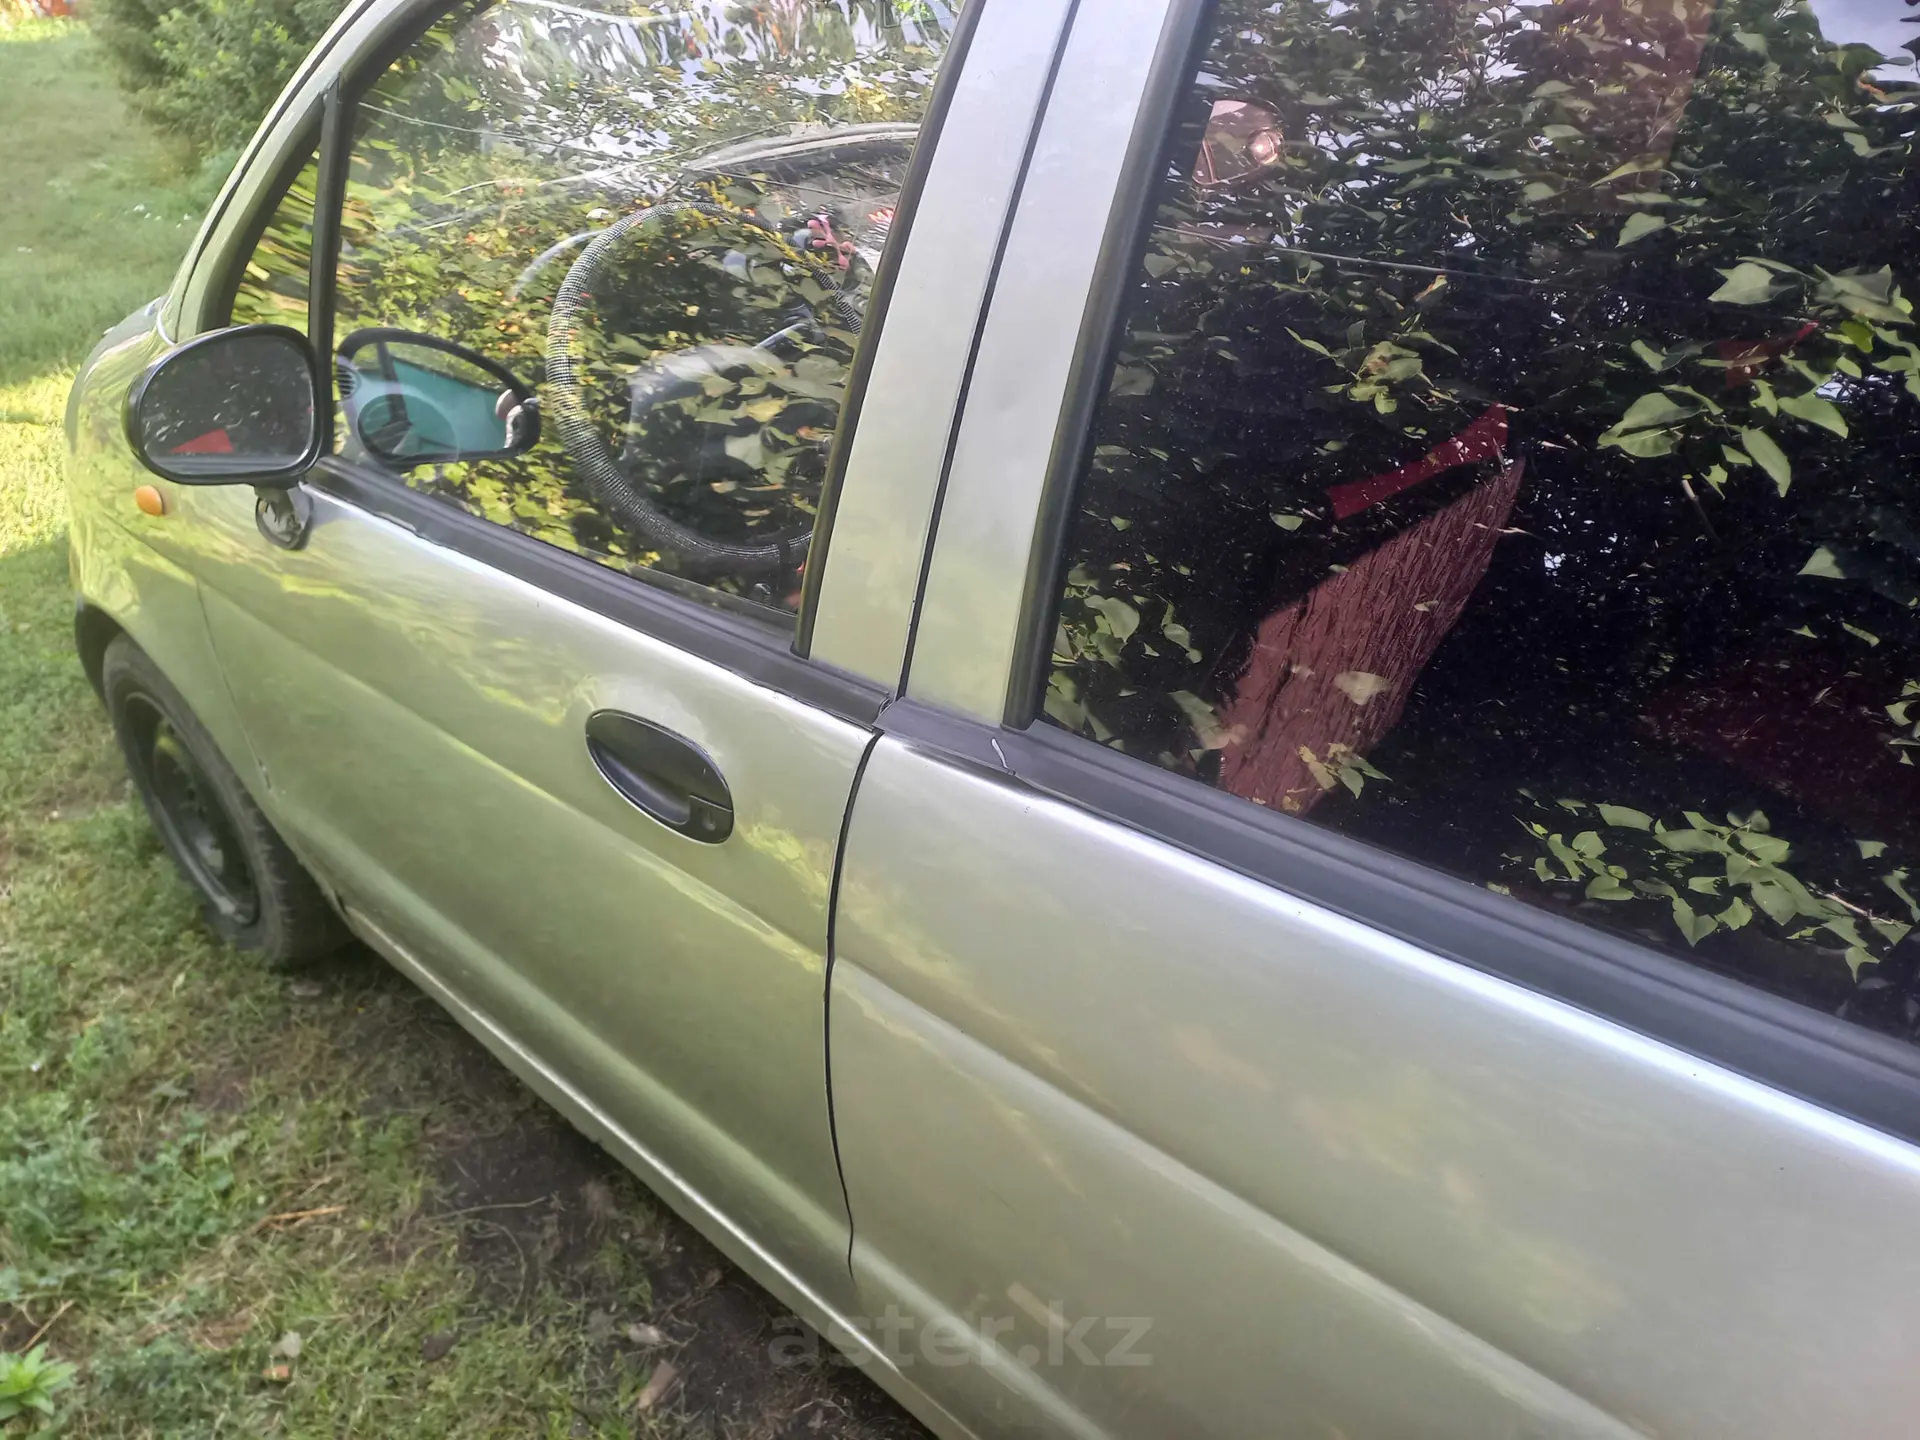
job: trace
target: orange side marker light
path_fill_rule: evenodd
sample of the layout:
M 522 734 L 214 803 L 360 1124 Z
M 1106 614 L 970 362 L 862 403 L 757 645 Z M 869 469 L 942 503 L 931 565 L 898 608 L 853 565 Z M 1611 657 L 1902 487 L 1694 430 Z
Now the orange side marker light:
M 157 517 L 165 515 L 167 509 L 165 497 L 154 485 L 142 485 L 135 488 L 133 495 L 135 505 L 144 514 Z

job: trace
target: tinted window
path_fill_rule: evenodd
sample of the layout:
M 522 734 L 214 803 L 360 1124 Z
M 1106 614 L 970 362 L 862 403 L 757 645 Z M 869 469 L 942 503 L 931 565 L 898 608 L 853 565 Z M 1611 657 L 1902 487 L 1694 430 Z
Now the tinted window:
M 907 161 L 953 18 L 949 7 L 920 0 L 809 0 L 777 6 L 615 4 L 591 7 L 511 0 L 458 9 L 412 48 L 363 98 L 353 150 L 339 276 L 339 339 L 364 326 L 394 327 L 461 343 L 538 389 L 543 439 L 525 456 L 469 463 L 397 465 L 408 484 L 495 522 L 626 570 L 679 579 L 771 607 L 793 607 L 842 396 Z M 346 449 L 354 454 L 355 397 L 345 395 Z
M 230 316 L 230 324 L 273 323 L 307 331 L 317 163 L 311 150 L 270 212 L 236 281 Z
M 1912 1030 L 1920 836 L 1920 499 L 1920 332 L 1912 317 L 1920 196 L 1910 164 L 1918 91 L 1904 6 L 1887 3 L 1624 0 L 1538 5 L 1223 0 L 1180 113 L 1079 482 L 1046 713 L 1058 725 L 1199 780 L 1875 1025 Z

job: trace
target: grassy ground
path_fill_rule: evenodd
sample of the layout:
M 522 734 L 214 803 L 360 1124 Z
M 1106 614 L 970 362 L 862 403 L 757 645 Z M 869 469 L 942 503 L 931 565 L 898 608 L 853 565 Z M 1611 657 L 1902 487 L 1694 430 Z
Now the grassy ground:
M 79 30 L 45 25 L 0 36 L 0 476 L 0 1352 L 22 1352 L 36 1337 L 79 1370 L 50 1424 L 0 1421 L 4 1436 L 541 1436 L 911 1434 L 911 1425 L 847 1372 L 777 1367 L 769 1345 L 792 1321 L 512 1080 L 423 998 L 365 953 L 298 980 L 269 974 L 212 940 L 125 785 L 106 724 L 71 652 L 58 424 L 71 369 L 103 327 L 164 287 L 211 187 L 128 117 Z M 664 1364 L 679 1378 L 662 1399 L 642 1403 Z

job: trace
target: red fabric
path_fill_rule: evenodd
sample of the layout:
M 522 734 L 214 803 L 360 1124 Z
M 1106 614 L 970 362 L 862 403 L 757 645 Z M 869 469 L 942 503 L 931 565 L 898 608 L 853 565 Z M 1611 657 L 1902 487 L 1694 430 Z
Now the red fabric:
M 1738 340 L 1720 341 L 1715 346 L 1718 358 L 1729 363 L 1725 373 L 1725 389 L 1732 390 L 1747 386 L 1757 371 L 1774 358 L 1792 348 L 1817 330 L 1818 325 L 1808 322 L 1791 336 L 1758 342 Z
M 1336 519 L 1346 519 L 1448 470 L 1465 464 L 1496 459 L 1503 453 L 1508 431 L 1505 406 L 1496 403 L 1449 441 L 1433 450 L 1423 460 L 1397 470 L 1327 490 Z
M 218 428 L 175 447 L 173 454 L 234 454 L 234 447 L 226 429 Z
M 1688 746 L 1729 766 L 1862 837 L 1910 846 L 1920 834 L 1920 763 L 1901 765 L 1902 748 L 1888 742 L 1899 735 L 1884 707 L 1898 697 L 1895 682 L 1850 668 L 1844 656 L 1820 652 L 1815 641 L 1789 639 L 1730 661 L 1705 682 L 1675 687 L 1654 698 L 1641 722 L 1662 739 Z
M 1309 749 L 1324 766 L 1335 744 L 1363 757 L 1394 727 L 1419 676 L 1463 612 L 1488 565 L 1521 483 L 1524 465 L 1516 460 L 1495 477 L 1387 541 L 1292 604 L 1264 618 L 1232 699 L 1218 717 L 1229 738 L 1222 754 L 1222 787 L 1235 794 L 1297 814 L 1307 812 L 1325 792 L 1301 752 Z

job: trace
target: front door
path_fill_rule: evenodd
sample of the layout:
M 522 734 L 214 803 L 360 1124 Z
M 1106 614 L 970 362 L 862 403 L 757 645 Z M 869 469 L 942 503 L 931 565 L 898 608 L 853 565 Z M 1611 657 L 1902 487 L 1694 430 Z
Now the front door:
M 743 18 L 721 3 L 631 14 L 511 0 L 430 14 L 397 58 L 347 80 L 327 126 L 339 169 L 321 213 L 340 216 L 336 263 L 315 268 L 315 336 L 338 363 L 339 444 L 300 495 L 292 549 L 267 538 L 244 491 L 196 495 L 208 620 L 262 772 L 262 800 L 285 833 L 343 898 L 358 927 L 546 1087 L 790 1303 L 839 1308 L 848 1230 L 827 1117 L 822 1021 L 828 905 L 846 806 L 885 686 L 796 658 L 791 641 L 819 499 L 871 294 L 953 24 L 943 5 L 801 5 Z M 275 224 L 240 296 L 273 291 Z M 906 610 L 864 622 L 905 648 Z M 888 537 L 917 556 L 925 530 Z

